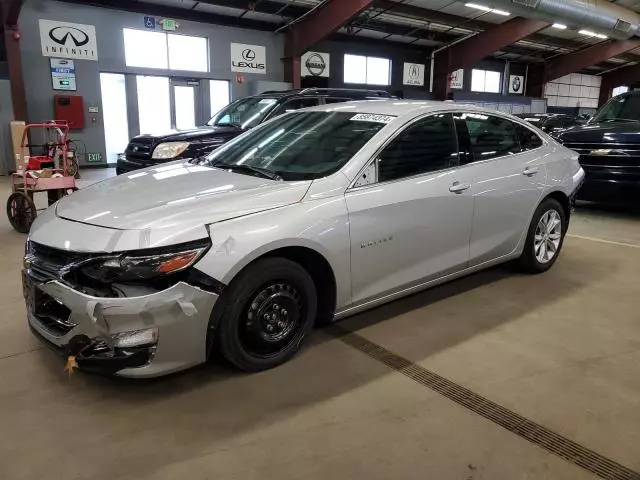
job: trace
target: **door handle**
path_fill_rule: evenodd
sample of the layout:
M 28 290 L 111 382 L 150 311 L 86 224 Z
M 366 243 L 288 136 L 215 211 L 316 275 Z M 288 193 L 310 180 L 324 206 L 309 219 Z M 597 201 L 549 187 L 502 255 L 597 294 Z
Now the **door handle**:
M 524 169 L 523 174 L 527 176 L 532 176 L 538 173 L 539 172 L 539 168 L 535 166 L 534 167 L 528 166 Z
M 450 186 L 449 190 L 450 192 L 459 194 L 466 190 L 470 188 L 470 184 L 463 183 L 456 181 Z

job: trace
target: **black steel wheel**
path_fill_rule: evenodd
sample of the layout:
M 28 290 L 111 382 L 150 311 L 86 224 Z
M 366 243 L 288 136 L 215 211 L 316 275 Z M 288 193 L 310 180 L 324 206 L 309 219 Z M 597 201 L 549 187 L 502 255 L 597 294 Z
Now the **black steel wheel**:
M 30 228 L 37 215 L 37 211 L 34 202 L 27 194 L 20 192 L 12 193 L 7 202 L 7 216 L 13 228 L 20 233 L 29 233 Z
M 314 323 L 317 311 L 317 300 L 315 284 L 307 271 L 295 262 L 282 258 L 265 258 L 254 263 L 241 272 L 225 291 L 220 301 L 224 304 L 214 334 L 215 343 L 221 354 L 235 366 L 246 371 L 258 371 L 274 367 L 290 359 L 298 350 Z

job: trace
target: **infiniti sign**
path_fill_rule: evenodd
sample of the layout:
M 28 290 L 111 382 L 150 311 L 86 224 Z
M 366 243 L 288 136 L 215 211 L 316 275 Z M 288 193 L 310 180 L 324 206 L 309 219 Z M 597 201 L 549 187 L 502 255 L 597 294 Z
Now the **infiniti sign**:
M 93 25 L 88 25 L 54 21 L 50 20 L 40 19 L 39 22 L 42 53 L 45 56 L 89 60 L 98 60 L 95 28 Z
M 55 27 L 49 31 L 49 37 L 55 42 L 64 46 L 70 46 L 74 45 L 77 47 L 85 46 L 89 41 L 89 36 L 84 31 L 74 27 Z

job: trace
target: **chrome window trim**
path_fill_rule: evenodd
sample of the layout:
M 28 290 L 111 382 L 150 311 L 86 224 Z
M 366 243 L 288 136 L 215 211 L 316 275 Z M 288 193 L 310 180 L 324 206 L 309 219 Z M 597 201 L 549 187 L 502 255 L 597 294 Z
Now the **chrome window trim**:
M 415 117 L 405 124 L 384 142 L 375 153 L 364 165 L 358 173 L 350 183 L 345 192 L 357 191 L 395 182 L 414 179 L 437 173 L 464 168 L 468 166 L 484 164 L 496 160 L 508 157 L 512 157 L 526 153 L 535 151 L 549 145 L 549 141 L 524 122 L 514 120 L 503 115 L 495 115 L 492 113 L 478 112 L 490 116 L 496 116 L 526 128 L 537 136 L 541 140 L 542 145 L 534 149 L 526 150 L 510 155 L 502 155 L 484 160 L 478 160 L 462 164 L 460 162 L 460 147 L 454 120 L 454 132 L 458 149 L 458 165 L 444 169 L 431 171 L 397 179 L 380 182 L 380 181 L 359 187 L 354 186 L 366 169 L 377 160 L 379 154 L 396 138 L 409 127 L 418 121 L 437 114 L 474 113 L 478 111 L 462 109 L 445 109 L 426 113 L 419 116 Z M 376 175 L 378 175 L 377 168 L 376 163 Z

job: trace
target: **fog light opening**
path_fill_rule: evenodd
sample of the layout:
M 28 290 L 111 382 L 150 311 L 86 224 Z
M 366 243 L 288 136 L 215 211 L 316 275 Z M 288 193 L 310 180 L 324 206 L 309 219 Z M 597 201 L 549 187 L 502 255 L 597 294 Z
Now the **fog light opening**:
M 115 348 L 126 348 L 155 345 L 158 340 L 158 328 L 151 328 L 148 329 L 124 332 L 117 333 L 112 335 Z

